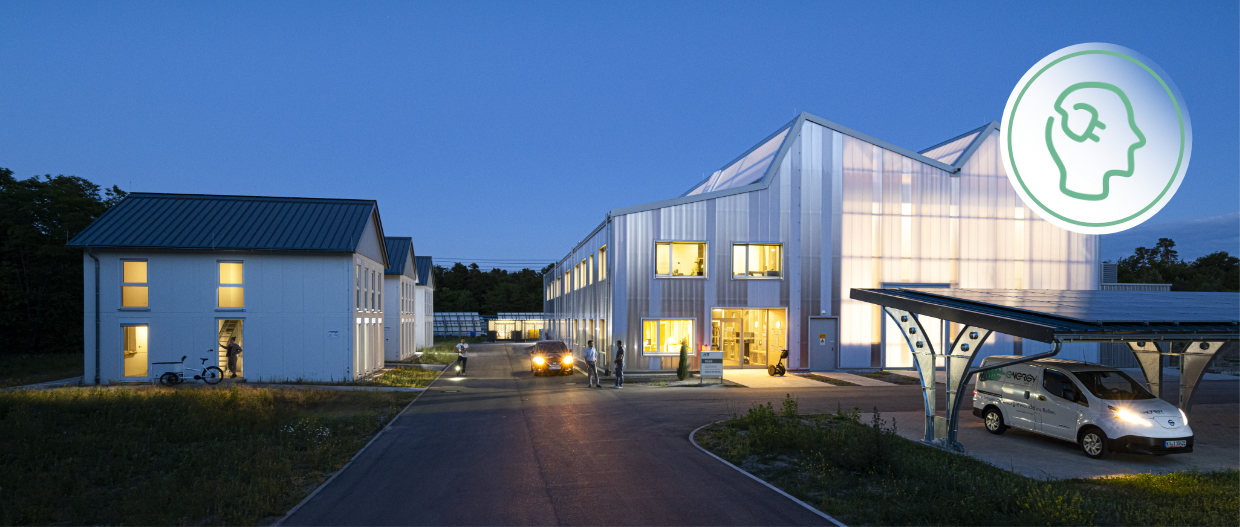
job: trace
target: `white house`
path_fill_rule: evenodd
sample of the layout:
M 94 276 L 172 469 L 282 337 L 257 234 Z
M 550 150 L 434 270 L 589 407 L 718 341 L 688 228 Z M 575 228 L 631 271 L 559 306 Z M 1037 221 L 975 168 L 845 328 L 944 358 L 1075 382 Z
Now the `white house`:
M 177 366 L 156 363 L 178 361 L 186 355 L 185 366 L 218 365 L 231 377 L 222 347 L 234 336 L 244 351 L 234 373 L 251 380 L 335 380 L 359 378 L 383 366 L 383 272 L 389 265 L 376 201 L 362 200 L 132 193 L 67 243 L 83 249 L 85 298 L 84 315 L 86 380 L 98 383 L 152 379 Z
M 417 329 L 416 340 L 418 349 L 433 346 L 434 332 L 433 328 L 434 318 L 433 296 L 435 288 L 432 257 L 427 256 L 415 257 L 418 276 L 418 281 L 415 291 L 416 295 L 415 300 L 415 325 Z
M 385 270 L 384 278 L 386 298 L 384 323 L 385 359 L 392 361 L 403 360 L 413 355 L 417 348 L 415 340 L 416 330 L 416 288 L 418 274 L 412 240 L 408 237 L 386 237 L 385 241 L 390 266 Z

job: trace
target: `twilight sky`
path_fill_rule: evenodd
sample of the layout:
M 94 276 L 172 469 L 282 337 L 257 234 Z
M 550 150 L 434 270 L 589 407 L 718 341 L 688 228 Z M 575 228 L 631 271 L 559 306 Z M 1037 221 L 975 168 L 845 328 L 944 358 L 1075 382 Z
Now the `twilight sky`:
M 1240 14 L 1236 2 L 812 2 L 804 3 L 644 2 L 27 2 L 0 2 L 0 165 L 23 177 L 47 173 L 73 175 L 132 191 L 378 199 L 387 235 L 414 236 L 415 250 L 444 264 L 460 258 L 510 268 L 558 260 L 611 209 L 675 197 L 804 110 L 915 151 L 996 119 L 1019 77 L 1040 58 L 1072 43 L 1109 42 L 1132 48 L 1156 61 L 1178 84 L 1192 116 L 1194 141 L 1191 165 L 1177 196 L 1157 216 L 1131 232 L 1104 237 L 1103 258 L 1114 259 L 1164 236 L 1183 239 L 1181 256 L 1190 258 L 1215 250 L 1240 251 Z

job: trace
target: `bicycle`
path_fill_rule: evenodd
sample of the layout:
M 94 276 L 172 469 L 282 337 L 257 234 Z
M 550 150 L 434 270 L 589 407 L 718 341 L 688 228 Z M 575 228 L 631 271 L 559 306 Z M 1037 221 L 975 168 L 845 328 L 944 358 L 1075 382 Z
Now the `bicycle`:
M 223 379 L 223 370 L 215 366 L 206 366 L 206 362 L 209 358 L 201 358 L 203 368 L 188 368 L 184 366 L 184 362 L 187 356 L 183 356 L 180 362 L 175 362 L 153 363 L 154 364 L 181 364 L 181 372 L 170 371 L 161 375 L 159 379 L 160 384 L 167 386 L 173 386 L 187 381 L 187 377 L 184 371 L 194 371 L 201 372 L 201 375 L 193 374 L 193 380 L 201 380 L 207 384 L 212 385 L 218 384 Z

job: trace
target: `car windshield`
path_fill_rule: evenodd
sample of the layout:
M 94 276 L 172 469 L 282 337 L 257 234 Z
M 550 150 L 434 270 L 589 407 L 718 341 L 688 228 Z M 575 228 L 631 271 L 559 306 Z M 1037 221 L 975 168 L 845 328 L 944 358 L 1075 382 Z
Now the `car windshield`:
M 1123 372 L 1113 371 L 1084 371 L 1073 373 L 1086 388 L 1096 397 L 1106 400 L 1144 400 L 1156 397 Z

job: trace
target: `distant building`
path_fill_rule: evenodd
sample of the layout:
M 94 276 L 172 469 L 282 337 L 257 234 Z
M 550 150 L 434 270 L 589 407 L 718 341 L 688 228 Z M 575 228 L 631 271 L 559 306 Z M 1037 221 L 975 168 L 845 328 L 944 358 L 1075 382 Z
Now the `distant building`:
M 434 306 L 433 299 L 436 286 L 434 282 L 433 261 L 431 256 L 415 257 L 418 275 L 418 280 L 415 290 L 415 323 L 416 331 L 415 340 L 417 349 L 434 346 Z
M 384 347 L 386 360 L 393 361 L 403 360 L 413 355 L 418 347 L 416 341 L 416 287 L 418 276 L 412 238 L 406 237 L 385 237 L 389 265 L 384 274 L 386 301 L 384 307 Z
M 228 366 L 223 349 L 232 337 L 244 349 L 235 374 L 251 380 L 351 380 L 383 367 L 384 269 L 390 267 L 377 202 L 365 200 L 131 193 L 67 243 L 83 250 L 85 296 L 84 317 L 86 382 L 148 381 L 175 367 L 157 363 L 178 361 L 186 355 L 185 366 Z
M 997 123 L 990 123 L 916 153 L 816 116 L 803 113 L 679 196 L 671 199 L 612 210 L 545 275 L 544 305 L 550 338 L 564 340 L 578 350 L 591 338 L 606 352 L 617 339 L 625 342 L 628 369 L 656 371 L 676 369 L 681 343 L 688 344 L 695 369 L 697 350 L 722 350 L 725 368 L 763 368 L 778 361 L 781 350 L 789 350 L 788 366 L 793 369 L 912 368 L 914 362 L 899 330 L 875 306 L 850 299 L 851 288 L 970 288 L 1044 290 L 1095 290 L 1099 288 L 1099 236 L 1072 233 L 1044 221 L 1023 204 L 1002 169 Z M 993 334 L 982 355 L 1044 351 L 1009 335 Z M 925 316 L 922 321 L 935 347 L 944 350 L 959 329 Z M 1068 345 L 1060 356 L 1097 361 L 1097 345 Z

